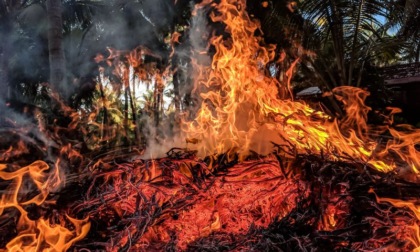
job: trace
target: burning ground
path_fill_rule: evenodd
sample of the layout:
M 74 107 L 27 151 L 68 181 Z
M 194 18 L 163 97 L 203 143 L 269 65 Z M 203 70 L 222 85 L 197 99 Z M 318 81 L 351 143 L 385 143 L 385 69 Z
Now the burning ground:
M 368 91 L 351 87 L 342 87 L 332 90 L 330 96 L 340 102 L 345 113 L 341 118 L 328 115 L 292 98 L 290 82 L 297 59 L 286 72 L 287 79 L 281 81 L 266 72 L 266 66 L 279 58 L 273 45 L 268 45 L 258 36 L 259 24 L 247 14 L 245 0 L 223 0 L 219 2 L 205 1 L 196 5 L 193 15 L 199 20 L 192 26 L 198 28 L 207 14 L 212 22 L 222 24 L 225 34 L 208 36 L 209 46 L 192 51 L 193 73 L 193 90 L 197 97 L 198 108 L 194 111 L 177 111 L 176 116 L 181 128 L 171 144 L 183 148 L 168 148 L 167 139 L 148 143 L 146 150 L 135 145 L 107 150 L 98 146 L 118 142 L 120 138 L 131 138 L 140 144 L 143 132 L 136 123 L 143 119 L 135 116 L 136 85 L 147 83 L 154 85 L 155 104 L 142 104 L 143 108 L 162 108 L 162 91 L 174 74 L 171 68 L 161 71 L 153 64 L 145 63 L 145 57 L 160 58 L 143 46 L 129 53 L 111 49 L 108 56 L 98 55 L 95 59 L 100 66 L 97 103 L 90 109 L 74 109 L 69 107 L 54 93 L 50 92 L 54 104 L 67 122 L 46 121 L 41 111 L 35 111 L 35 120 L 24 125 L 10 118 L 2 130 L 5 140 L 1 143 L 0 186 L 2 195 L 0 205 L 0 247 L 5 250 L 16 251 L 108 250 L 113 251 L 311 251 L 338 250 L 361 251 L 381 250 L 398 251 L 416 251 L 420 248 L 418 191 L 420 186 L 418 178 L 420 131 L 408 125 L 393 126 L 393 115 L 399 110 L 390 108 L 388 114 L 381 116 L 384 123 L 370 126 L 366 121 L 370 108 L 364 104 Z M 116 78 L 124 85 L 125 111 L 116 110 L 118 97 L 112 90 Z M 166 153 L 163 157 L 148 159 L 156 148 Z M 215 51 L 209 64 L 206 53 L 210 46 Z M 172 35 L 171 45 L 178 43 L 178 35 Z M 147 132 L 159 138 L 152 125 Z M 117 124 L 125 113 L 124 126 Z M 114 79 L 107 77 L 106 71 L 112 71 Z M 130 110 L 132 123 L 127 123 Z M 85 142 L 75 141 L 75 135 Z
M 392 173 L 386 175 L 363 164 L 352 162 L 330 161 L 318 155 L 296 155 L 293 159 L 285 158 L 280 149 L 267 156 L 251 156 L 239 162 L 238 156 L 221 155 L 203 160 L 196 157 L 195 153 L 181 149 L 172 149 L 167 157 L 154 160 L 132 159 L 137 153 L 121 150 L 116 153 L 109 153 L 94 165 L 88 166 L 87 177 L 70 178 L 65 187 L 42 198 L 42 187 L 28 194 L 21 184 L 18 197 L 3 198 L 2 230 L 6 235 L 1 240 L 8 250 L 15 251 L 40 249 L 65 250 L 72 246 L 72 250 L 149 251 L 171 251 L 175 250 L 196 251 L 241 251 L 245 250 L 272 251 L 344 249 L 357 251 L 383 249 L 406 251 L 415 250 L 419 245 L 417 196 L 420 185 L 402 180 Z M 0 174 L 4 180 L 13 180 L 6 189 L 12 194 L 12 189 L 24 177 L 26 184 L 47 184 L 52 175 L 45 172 L 39 174 L 43 169 L 48 170 L 49 166 L 39 160 L 14 172 L 2 170 Z M 16 165 L 9 164 L 6 168 L 10 169 Z

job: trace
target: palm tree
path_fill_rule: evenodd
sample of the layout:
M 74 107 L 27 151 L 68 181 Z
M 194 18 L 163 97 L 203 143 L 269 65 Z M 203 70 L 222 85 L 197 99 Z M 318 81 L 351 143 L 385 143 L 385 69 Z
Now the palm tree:
M 392 1 L 372 0 L 330 0 L 314 1 L 306 0 L 301 2 L 300 11 L 301 15 L 306 19 L 306 31 L 309 35 L 304 43 L 304 47 L 311 49 L 317 54 L 316 59 L 307 56 L 305 63 L 311 69 L 316 72 L 319 77 L 327 86 L 332 87 L 344 85 L 360 86 L 362 82 L 362 77 L 367 64 L 374 64 L 398 60 L 398 55 L 406 45 L 404 40 L 389 31 L 401 24 L 399 18 L 404 15 L 404 8 Z
M 404 6 L 405 11 L 404 15 L 401 19 L 401 24 L 402 22 L 401 28 L 398 32 L 398 36 L 402 37 L 407 39 L 408 43 L 412 45 L 411 47 L 407 47 L 403 54 L 403 60 L 410 62 L 416 62 L 416 63 L 420 62 L 420 26 L 418 25 L 420 21 L 420 2 L 415 0 L 408 0 L 406 1 L 401 1 L 400 5 Z
M 61 0 L 47 0 L 46 3 L 48 21 L 49 25 L 48 34 L 49 59 L 50 71 L 50 82 L 65 98 L 68 94 L 68 87 L 66 83 L 66 66 L 64 54 L 63 41 L 63 33 L 62 10 L 62 5 Z

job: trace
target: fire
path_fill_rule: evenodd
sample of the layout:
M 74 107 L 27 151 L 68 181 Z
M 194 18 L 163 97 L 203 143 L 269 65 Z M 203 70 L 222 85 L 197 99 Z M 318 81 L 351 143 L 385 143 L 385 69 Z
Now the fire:
M 65 251 L 77 241 L 85 237 L 89 229 L 90 225 L 87 219 L 79 220 L 67 216 L 68 221 L 64 220 L 55 223 L 50 220 L 43 217 L 34 220 L 27 212 L 26 207 L 31 205 L 42 206 L 54 204 L 53 201 L 48 200 L 49 193 L 55 190 L 59 185 L 57 178 L 57 169 L 50 169 L 49 165 L 43 161 L 37 161 L 27 166 L 21 167 L 11 166 L 0 164 L 0 178 L 5 181 L 10 181 L 9 185 L 6 189 L 6 193 L 2 194 L 0 202 L 0 217 L 5 216 L 9 216 L 15 214 L 12 209 L 16 209 L 20 215 L 17 222 L 17 236 L 8 242 L 6 246 L 8 251 Z M 73 227 L 68 228 L 69 224 Z
M 412 223 L 408 223 L 403 227 L 408 231 L 402 235 L 401 239 L 406 240 L 413 246 L 413 252 L 417 252 L 420 251 L 420 226 L 419 228 L 420 220 L 420 205 L 418 201 L 406 201 L 399 199 L 395 199 L 382 197 L 378 197 L 374 191 L 371 189 L 368 191 L 375 194 L 376 199 L 379 204 L 384 202 L 392 204 L 395 208 L 406 208 L 410 210 L 414 215 L 416 220 L 412 221 Z
M 299 187 L 304 185 L 291 180 L 289 181 L 282 176 L 279 171 L 271 171 L 277 168 L 274 160 L 268 159 L 255 166 L 255 162 L 246 162 L 233 168 L 226 179 L 217 178 L 208 190 L 200 190 L 198 198 L 193 207 L 179 212 L 177 218 L 168 218 L 162 219 L 163 223 L 147 232 L 142 240 L 147 244 L 146 241 L 154 241 L 158 236 L 168 237 L 164 239 L 159 239 L 159 242 L 169 242 L 170 233 L 176 233 L 178 238 L 177 246 L 181 249 L 186 249 L 189 244 L 201 238 L 207 237 L 212 233 L 218 232 L 227 233 L 238 235 L 245 235 L 252 226 L 259 228 L 265 228 L 277 218 L 281 219 L 291 211 L 296 205 L 297 191 Z M 247 195 L 247 197 L 239 197 L 236 195 Z
M 115 251 L 119 248 L 130 246 L 133 250 L 156 251 L 161 250 L 163 245 L 174 242 L 178 249 L 185 250 L 195 241 L 208 237 L 213 233 L 230 233 L 238 236 L 245 235 L 253 228 L 267 228 L 272 222 L 282 218 L 287 215 L 295 208 L 298 197 L 306 197 L 309 192 L 307 185 L 301 180 L 286 178 L 282 173 L 277 159 L 273 156 L 258 160 L 246 161 L 235 165 L 229 169 L 224 176 L 215 176 L 211 174 L 208 165 L 202 161 L 182 156 L 176 159 L 135 160 L 131 163 L 122 165 L 109 171 L 103 164 L 99 164 L 94 172 L 97 179 L 89 192 L 87 201 L 76 207 L 76 211 L 91 208 L 96 209 L 90 212 L 90 217 L 101 222 L 114 221 L 119 218 L 125 218 L 136 219 L 135 223 L 121 223 L 120 232 L 116 230 L 114 235 L 107 247 L 110 251 Z M 99 191 L 103 200 L 98 200 Z M 130 237 L 137 237 L 137 239 L 130 240 Z
M 199 153 L 184 150 L 161 159 L 149 160 L 134 158 L 108 161 L 114 157 L 106 153 L 86 167 L 92 180 L 84 198 L 70 207 L 53 210 L 56 205 L 54 194 L 65 185 L 63 170 L 64 163 L 85 159 L 72 142 L 61 141 L 56 151 L 60 157 L 49 163 L 39 160 L 27 165 L 19 165 L 14 161 L 21 153 L 30 154 L 30 148 L 22 140 L 6 148 L 0 158 L 0 175 L 1 182 L 7 185 L 0 199 L 0 216 L 16 224 L 15 234 L 11 234 L 6 245 L 7 251 L 66 251 L 87 236 L 91 225 L 89 220 L 94 219 L 98 227 L 107 227 L 102 231 L 95 230 L 104 240 L 102 244 L 108 251 L 129 250 L 162 250 L 167 244 L 175 244 L 177 249 L 194 249 L 195 244 L 214 235 L 243 237 L 259 230 L 261 236 L 274 223 L 288 227 L 299 221 L 298 229 L 312 228 L 314 239 L 335 233 L 360 231 L 367 222 L 376 230 L 382 220 L 363 216 L 364 223 L 360 224 L 348 217 L 349 211 L 356 211 L 351 201 L 366 198 L 354 193 L 350 185 L 336 179 L 334 172 L 315 165 L 305 172 L 318 175 L 309 178 L 321 178 L 321 173 L 331 173 L 331 181 L 307 181 L 303 172 L 289 170 L 293 160 L 300 154 L 315 154 L 327 162 L 355 160 L 361 170 L 368 165 L 380 172 L 386 173 L 402 169 L 408 170 L 418 179 L 420 166 L 420 130 L 406 125 L 392 126 L 395 109 L 391 109 L 384 125 L 375 127 L 368 124 L 369 107 L 364 104 L 369 91 L 347 86 L 335 88 L 330 94 L 342 104 L 345 114 L 342 118 L 335 118 L 293 99 L 291 80 L 299 59 L 293 60 L 283 79 L 276 79 L 268 70 L 270 63 L 285 60 L 284 54 L 277 60 L 275 46 L 265 44 L 261 36 L 259 23 L 248 15 L 245 0 L 204 0 L 193 13 L 211 6 L 210 19 L 214 22 L 224 24 L 224 35 L 215 34 L 208 43 L 215 51 L 210 65 L 200 65 L 198 59 L 192 59 L 195 69 L 194 92 L 199 95 L 201 104 L 196 114 L 184 115 L 181 126 L 186 143 L 193 146 Z M 164 105 L 163 94 L 173 70 L 159 68 L 156 62 L 147 62 L 144 57 L 161 58 L 144 47 L 139 47 L 129 53 L 108 48 L 109 57 L 99 55 L 94 59 L 101 65 L 94 106 L 77 111 L 65 105 L 57 96 L 53 97 L 71 121 L 66 129 L 55 125 L 52 134 L 43 123 L 39 125 L 39 131 L 56 140 L 65 131 L 80 131 L 89 150 L 126 145 L 143 146 L 145 140 L 138 112 L 140 108 L 157 128 Z M 378 212 L 392 215 L 383 226 L 392 226 L 392 238 L 406 239 L 416 251 L 420 251 L 420 237 L 419 232 L 420 210 L 418 202 L 376 197 Z M 337 242 L 336 246 L 351 248 L 382 247 L 389 243 L 390 237 L 364 244 L 358 240 Z M 384 202 L 394 206 L 411 210 L 417 219 L 396 214 L 389 210 L 383 210 Z M 173 33 L 170 39 L 172 57 L 180 40 L 181 33 Z M 139 85 L 145 85 L 153 98 L 140 101 Z M 381 144 L 372 134 L 387 136 L 387 141 Z M 263 156 L 248 158 L 254 150 Z M 307 206 L 312 206 L 307 217 L 303 218 Z M 269 1 L 261 1 L 263 8 L 269 8 Z M 363 180 L 362 175 L 349 174 L 355 179 Z M 105 75 L 107 69 L 112 68 L 112 77 Z M 274 153 L 271 141 L 280 150 Z M 362 189 L 372 181 L 364 182 Z M 76 219 L 73 214 L 85 217 Z
M 259 30 L 259 23 L 246 13 L 246 0 L 221 0 L 218 4 L 207 0 L 196 6 L 197 10 L 206 6 L 211 6 L 213 10 L 210 14 L 211 21 L 223 23 L 229 36 L 215 35 L 210 43 L 216 50 L 211 65 L 196 65 L 197 76 L 195 80 L 194 90 L 198 92 L 202 101 L 201 106 L 194 120 L 184 120 L 183 129 L 188 139 L 195 139 L 199 142 L 196 146 L 201 156 L 211 155 L 234 150 L 245 156 L 251 149 L 261 152 L 258 148 L 265 141 L 277 141 L 281 144 L 287 144 L 299 152 L 324 153 L 334 160 L 352 159 L 370 165 L 383 172 L 393 171 L 396 166 L 392 156 L 396 153 L 414 172 L 420 168 L 420 153 L 414 146 L 420 143 L 420 131 L 412 129 L 407 134 L 386 126 L 376 129 L 367 124 L 367 114 L 370 108 L 363 104 L 369 92 L 353 87 L 338 87 L 333 90 L 333 95 L 342 102 L 346 113 L 345 117 L 340 120 L 333 118 L 322 112 L 314 110 L 304 103 L 292 100 L 290 89 L 291 74 L 297 61 L 291 65 L 286 82 L 282 82 L 266 74 L 267 65 L 274 60 L 275 50 L 274 45 L 265 45 L 262 39 L 254 34 Z M 375 139 L 369 137 L 369 132 L 388 132 L 394 137 L 384 147 L 380 146 Z

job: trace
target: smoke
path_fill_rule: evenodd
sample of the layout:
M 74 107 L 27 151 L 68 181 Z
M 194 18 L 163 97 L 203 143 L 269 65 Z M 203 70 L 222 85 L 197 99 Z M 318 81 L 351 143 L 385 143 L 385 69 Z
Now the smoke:
M 181 116 L 185 119 L 192 119 L 199 108 L 201 104 L 200 98 L 197 94 L 197 90 L 193 93 L 194 85 L 197 81 L 199 74 L 193 66 L 195 64 L 210 66 L 211 62 L 211 57 L 208 52 L 209 47 L 210 31 L 208 20 L 208 8 L 198 8 L 194 6 L 194 3 L 190 3 L 189 9 L 194 9 L 194 14 L 191 18 L 189 26 L 182 36 L 186 37 L 176 49 L 175 53 L 178 61 L 176 61 L 179 81 L 179 92 L 182 102 L 183 115 L 173 113 L 166 115 L 159 127 L 155 127 L 154 123 L 149 118 L 144 120 L 148 121 L 147 124 L 145 135 L 149 136 L 146 150 L 142 157 L 145 158 L 157 158 L 165 156 L 168 151 L 173 148 L 194 148 L 194 146 L 187 142 L 186 137 L 177 124 L 182 122 Z
M 55 166 L 53 164 L 58 164 L 59 157 L 56 153 L 62 147 L 51 136 L 49 132 L 45 131 L 42 111 L 34 106 L 26 105 L 22 107 L 23 111 L 18 111 L 9 107 L 11 103 L 6 103 L 0 98 L 0 135 L 2 140 L 0 143 L 0 162 L 11 162 L 18 159 L 17 164 L 27 164 L 41 159 L 50 165 L 50 171 L 48 176 L 55 177 L 61 182 L 56 184 L 54 190 L 58 190 L 65 184 L 66 176 L 68 169 L 67 165 L 63 164 Z
M 210 29 L 208 21 L 208 16 L 209 8 L 197 5 L 194 8 L 189 34 L 189 38 L 191 46 L 191 56 L 193 67 L 195 67 L 194 64 L 202 66 L 210 66 L 212 60 L 209 54 L 210 36 Z M 194 73 L 192 78 L 194 79 L 193 83 L 197 83 L 201 73 L 197 72 L 197 69 L 193 69 Z
M 193 57 L 201 64 L 205 64 L 209 65 L 211 63 L 211 59 L 208 53 L 209 44 L 210 32 L 208 21 L 208 16 L 209 8 L 196 6 L 194 10 L 194 15 L 192 16 L 189 37 L 192 49 Z
M 48 81 L 48 44 L 46 38 L 47 27 L 45 15 L 45 10 L 39 4 L 34 4 L 26 7 L 22 6 L 19 8 L 9 8 L 1 15 L 0 26 L 0 37 L 2 38 L 0 42 L 0 86 L 2 91 L 0 96 L 5 100 L 16 99 L 21 99 L 22 95 L 21 82 L 33 87 L 38 83 Z
M 164 38 L 174 29 L 176 15 L 180 15 L 176 10 L 174 1 L 159 0 L 135 1 L 121 1 L 114 0 L 101 5 L 92 5 L 87 9 L 81 9 L 87 6 L 79 5 L 77 1 L 67 1 L 63 2 L 64 12 L 63 18 L 64 24 L 64 44 L 67 69 L 67 76 L 69 80 L 68 92 L 75 90 L 80 93 L 91 92 L 94 88 L 99 75 L 98 66 L 93 59 L 99 53 L 107 55 L 106 48 L 114 48 L 118 50 L 131 50 L 140 45 L 150 49 L 154 53 L 161 56 L 163 65 L 168 65 L 171 48 Z M 0 36 L 7 39 L 2 40 L 0 54 L 0 86 L 3 90 L 7 90 L 4 86 L 11 87 L 11 95 L 6 95 L 4 91 L 0 97 L 0 112 L 9 119 L 16 122 L 16 127 L 33 123 L 31 116 L 27 117 L 5 105 L 10 100 L 36 107 L 38 103 L 34 100 L 39 94 L 39 84 L 47 82 L 49 77 L 48 44 L 47 35 L 48 27 L 45 8 L 39 4 L 32 4 L 10 14 L 5 23 L 0 24 Z M 196 11 L 184 36 L 186 38 L 176 51 L 178 57 L 184 59 L 179 61 L 180 81 L 179 91 L 182 98 L 191 94 L 193 80 L 195 76 L 192 69 L 190 60 L 201 65 L 210 65 L 212 59 L 207 53 L 210 34 L 207 19 L 207 10 L 203 8 Z M 151 117 L 143 115 L 140 119 L 145 126 L 143 134 L 149 136 L 148 149 L 155 157 L 160 156 L 172 147 L 181 147 L 186 146 L 185 140 L 174 122 L 180 120 L 176 114 L 164 114 L 161 123 L 158 128 Z M 200 97 L 185 99 L 183 109 L 193 115 L 197 108 L 191 105 Z M 92 19 L 85 22 L 80 15 L 91 11 L 91 16 L 84 14 L 85 18 Z M 45 138 L 38 133 L 35 133 L 40 138 Z M 10 107 L 14 107 L 16 103 L 12 103 Z M 188 7 L 193 8 L 193 3 Z
M 167 49 L 163 43 L 164 37 L 170 30 L 174 15 L 173 8 L 170 3 L 172 1 L 156 0 L 147 0 L 149 1 L 134 2 L 112 1 L 102 6 L 98 7 L 95 13 L 92 17 L 92 25 L 86 33 L 82 45 L 82 54 L 85 53 L 103 51 L 108 47 L 114 48 L 120 50 L 131 50 L 140 45 L 144 46 L 155 52 L 165 53 Z

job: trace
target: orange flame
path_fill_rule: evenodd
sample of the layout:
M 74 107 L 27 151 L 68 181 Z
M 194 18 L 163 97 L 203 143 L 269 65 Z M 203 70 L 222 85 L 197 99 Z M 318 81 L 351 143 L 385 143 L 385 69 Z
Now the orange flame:
M 368 191 L 375 194 L 376 199 L 378 203 L 386 202 L 391 204 L 395 207 L 400 208 L 407 208 L 411 210 L 415 216 L 417 220 L 413 223 L 410 225 L 405 226 L 408 230 L 408 235 L 405 235 L 404 239 L 405 239 L 414 246 L 413 251 L 414 252 L 419 252 L 420 250 L 420 229 L 419 225 L 420 221 L 420 204 L 408 201 L 406 201 L 398 199 L 386 198 L 378 197 L 375 192 L 371 189 Z
M 0 216 L 4 214 L 6 209 L 11 208 L 15 208 L 21 213 L 17 225 L 18 235 L 6 245 L 7 251 L 65 251 L 75 242 L 85 237 L 90 227 L 87 219 L 81 220 L 77 220 L 67 216 L 74 230 L 65 227 L 65 222 L 57 224 L 51 223 L 50 220 L 42 218 L 35 220 L 30 219 L 25 207 L 31 204 L 39 206 L 43 204 L 51 204 L 55 203 L 46 200 L 50 192 L 59 186 L 57 182 L 58 171 L 53 170 L 49 172 L 50 168 L 48 164 L 42 161 L 37 161 L 29 165 L 13 171 L 7 171 L 17 167 L 10 167 L 0 163 L 0 178 L 6 181 L 10 181 L 10 185 L 7 189 L 8 194 L 3 194 L 0 201 Z M 28 189 L 38 193 L 30 199 L 24 198 L 27 194 Z
M 210 5 L 215 10 L 209 14 L 213 22 L 221 22 L 226 26 L 225 30 L 230 37 L 214 36 L 210 43 L 216 49 L 211 66 L 195 65 L 197 73 L 194 90 L 199 93 L 202 100 L 201 106 L 194 120 L 183 120 L 183 130 L 187 139 L 194 139 L 197 143 L 196 148 L 202 156 L 234 150 L 244 155 L 251 149 L 256 150 L 266 142 L 272 141 L 290 144 L 297 152 L 325 153 L 332 160 L 348 158 L 369 164 L 381 172 L 388 172 L 394 170 L 396 166 L 391 156 L 395 153 L 408 164 L 414 172 L 418 172 L 420 155 L 414 146 L 420 142 L 420 131 L 412 129 L 410 133 L 403 133 L 390 128 L 389 131 L 394 138 L 385 148 L 378 145 L 376 141 L 368 136 L 368 132 L 374 130 L 367 123 L 367 114 L 370 108 L 363 104 L 369 92 L 353 87 L 338 87 L 332 91 L 337 99 L 343 103 L 347 115 L 341 120 L 334 119 L 322 112 L 314 110 L 304 103 L 285 99 L 290 92 L 290 81 L 292 69 L 298 61 L 293 62 L 287 74 L 286 83 L 282 83 L 273 77 L 267 75 L 267 65 L 274 60 L 275 46 L 263 46 L 262 38 L 254 36 L 260 25 L 246 13 L 246 0 L 221 0 L 219 4 L 207 0 L 197 6 L 194 12 L 206 5 Z M 383 133 L 388 127 L 377 130 Z

